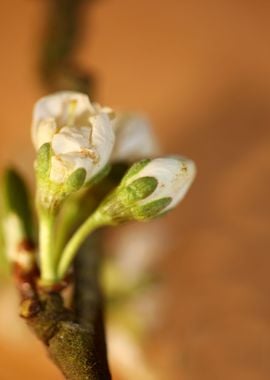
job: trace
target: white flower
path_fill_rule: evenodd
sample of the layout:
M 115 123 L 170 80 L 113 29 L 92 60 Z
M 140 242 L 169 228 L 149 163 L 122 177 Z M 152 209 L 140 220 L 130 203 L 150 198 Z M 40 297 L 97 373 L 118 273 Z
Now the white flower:
M 140 207 L 162 199 L 168 199 L 168 204 L 160 211 L 165 212 L 175 207 L 184 197 L 192 183 L 195 177 L 196 169 L 194 162 L 192 160 L 182 157 L 165 157 L 163 158 L 158 158 L 151 160 L 138 172 L 134 175 L 129 177 L 125 183 L 125 186 L 129 186 L 136 181 L 150 178 L 155 178 L 157 182 L 154 190 L 151 194 L 137 202 Z
M 115 133 L 116 139 L 111 159 L 113 161 L 123 161 L 134 162 L 140 159 L 148 157 L 152 157 L 158 153 L 159 149 L 155 138 L 152 132 L 150 123 L 145 119 L 138 115 L 134 115 L 126 113 L 120 113 L 114 121 L 113 126 Z
M 36 104 L 33 113 L 32 138 L 34 145 L 37 150 L 45 143 L 51 143 L 52 152 L 50 176 L 50 180 L 57 183 L 63 183 L 76 169 L 81 168 L 85 169 L 86 173 L 85 182 L 92 178 L 102 170 L 108 162 L 114 145 L 114 134 L 110 118 L 111 110 L 107 108 L 103 108 L 96 104 L 91 104 L 87 95 L 75 92 L 60 92 L 40 99 Z

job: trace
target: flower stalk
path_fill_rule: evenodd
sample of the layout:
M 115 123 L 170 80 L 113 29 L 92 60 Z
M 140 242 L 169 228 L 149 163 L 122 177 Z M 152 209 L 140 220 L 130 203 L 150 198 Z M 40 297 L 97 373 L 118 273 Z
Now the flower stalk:
M 40 223 L 39 228 L 39 248 L 40 260 L 41 280 L 41 284 L 47 286 L 45 285 L 50 285 L 56 282 L 57 280 L 55 264 L 54 255 L 53 243 L 54 235 L 54 227 L 55 217 L 53 213 L 50 213 L 45 210 L 41 210 L 39 214 L 39 219 Z
M 149 160 L 143 160 L 133 165 L 123 178 L 119 186 L 106 197 L 97 209 L 75 232 L 67 244 L 63 251 L 58 265 L 57 276 L 60 281 L 64 277 L 82 243 L 93 231 L 102 226 L 109 225 L 115 225 L 132 220 L 144 221 L 153 219 L 163 214 L 171 209 L 182 200 L 189 188 L 194 178 L 196 169 L 194 163 L 186 158 L 174 157 Z
M 91 215 L 78 229 L 73 235 L 67 244 L 63 251 L 58 265 L 57 273 L 57 277 L 60 281 L 64 277 L 67 272 L 69 267 L 70 267 L 73 260 L 80 247 L 87 237 L 91 234 L 97 229 L 103 226 L 111 224 L 112 220 L 103 216 L 99 211 L 97 211 Z

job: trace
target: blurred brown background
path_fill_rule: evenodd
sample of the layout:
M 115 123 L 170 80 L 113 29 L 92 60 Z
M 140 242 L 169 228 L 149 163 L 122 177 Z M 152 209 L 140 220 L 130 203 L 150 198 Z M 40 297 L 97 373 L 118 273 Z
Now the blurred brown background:
M 98 80 L 98 100 L 111 106 L 141 111 L 149 116 L 165 151 L 184 154 L 194 159 L 198 166 L 198 176 L 188 197 L 164 222 L 169 236 L 166 252 L 160 271 L 164 276 L 169 289 L 166 299 L 166 320 L 152 336 L 150 351 L 165 380 L 268 380 L 270 376 L 270 313 L 269 300 L 270 240 L 269 236 L 270 208 L 269 196 L 270 182 L 270 111 L 269 107 L 270 89 L 270 2 L 263 1 L 222 0 L 218 1 L 180 0 L 97 0 L 91 10 L 86 7 L 83 23 L 86 28 L 83 39 L 77 50 L 77 62 L 87 70 L 91 68 Z M 14 161 L 30 178 L 34 153 L 30 141 L 31 112 L 34 101 L 45 93 L 37 75 L 37 61 L 42 29 L 46 20 L 47 0 L 11 0 L 1 2 L 0 23 L 0 81 L 1 85 L 0 100 L 0 163 L 2 167 Z M 47 360 L 40 346 L 30 334 L 27 342 L 15 348 L 1 332 L 0 355 L 0 379 L 60 379 L 58 373 Z M 12 319 L 0 305 L 3 322 L 1 330 Z

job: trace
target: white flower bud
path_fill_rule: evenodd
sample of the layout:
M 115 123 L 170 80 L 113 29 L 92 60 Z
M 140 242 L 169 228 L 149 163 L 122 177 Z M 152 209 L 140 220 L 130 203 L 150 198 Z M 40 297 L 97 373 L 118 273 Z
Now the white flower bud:
M 118 115 L 114 121 L 113 126 L 115 133 L 116 139 L 111 159 L 113 162 L 122 161 L 134 162 L 143 158 L 148 158 L 158 154 L 159 150 L 158 144 L 152 132 L 151 126 L 149 122 L 141 116 L 123 113 Z
M 163 213 L 173 208 L 183 199 L 194 179 L 196 172 L 196 168 L 194 162 L 189 159 L 182 157 L 167 157 L 163 158 L 157 158 L 152 160 L 147 164 L 138 172 L 134 175 L 127 178 L 124 186 L 128 186 L 140 179 L 151 177 L 157 179 L 157 185 L 154 191 L 147 197 L 137 202 L 138 206 L 143 206 L 155 201 L 166 198 L 171 198 L 171 200 L 166 207 L 162 209 L 162 213 Z
M 45 97 L 38 101 L 34 109 L 32 129 L 32 137 L 34 145 L 38 151 L 45 143 L 51 143 L 50 167 L 49 180 L 58 184 L 63 184 L 76 169 L 84 169 L 86 173 L 85 178 L 86 183 L 95 176 L 105 167 L 109 160 L 114 143 L 114 134 L 111 121 L 109 116 L 109 112 L 107 108 L 103 108 L 96 104 L 91 104 L 87 95 L 74 92 L 60 92 L 55 94 Z
M 101 226 L 108 225 L 115 225 L 132 220 L 143 221 L 150 220 L 160 215 L 174 207 L 185 195 L 193 180 L 195 175 L 195 166 L 193 162 L 185 158 L 167 157 L 169 158 L 148 159 L 135 163 L 128 171 L 117 188 L 107 196 L 94 212 L 82 225 L 75 233 L 67 245 L 64 250 L 58 266 L 57 273 L 58 278 L 62 278 L 65 274 L 78 249 L 89 233 Z
M 182 157 L 167 157 L 150 160 L 143 160 L 136 163 L 129 169 L 119 186 L 114 192 L 105 199 L 100 209 L 100 213 L 107 217 L 111 218 L 112 223 L 118 223 L 129 220 L 148 220 L 156 217 L 168 211 L 173 208 L 183 199 L 194 179 L 196 172 L 195 164 L 189 159 Z

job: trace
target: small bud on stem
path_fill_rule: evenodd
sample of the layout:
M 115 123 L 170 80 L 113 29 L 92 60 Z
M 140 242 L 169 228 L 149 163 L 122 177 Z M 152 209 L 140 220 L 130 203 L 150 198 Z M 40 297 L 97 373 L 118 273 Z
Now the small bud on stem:
M 109 225 L 116 225 L 124 222 L 133 220 L 142 221 L 150 220 L 157 217 L 174 208 L 184 197 L 194 179 L 196 171 L 195 165 L 191 160 L 180 157 L 166 157 L 149 160 L 143 160 L 135 164 L 131 167 L 123 178 L 119 186 L 110 194 L 105 199 L 98 208 L 83 224 L 75 233 L 66 246 L 60 260 L 57 273 L 59 279 L 63 278 L 71 263 L 78 249 L 87 236 L 94 230 L 102 226 Z

